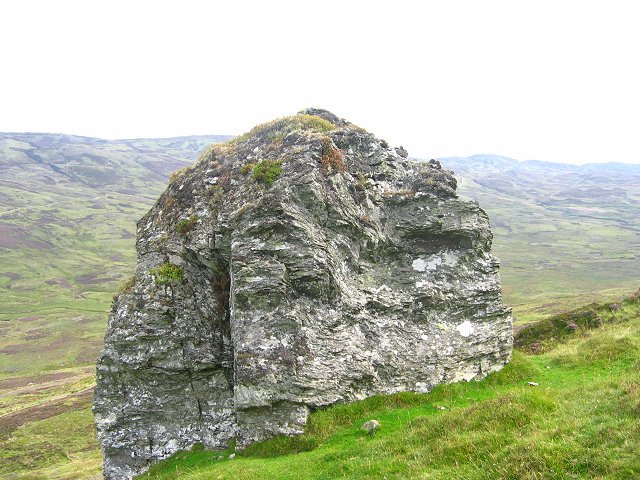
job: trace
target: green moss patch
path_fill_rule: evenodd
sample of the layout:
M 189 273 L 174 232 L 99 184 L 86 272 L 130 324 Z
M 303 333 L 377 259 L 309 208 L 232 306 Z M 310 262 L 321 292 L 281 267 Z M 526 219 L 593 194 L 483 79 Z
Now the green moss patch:
M 181 267 L 167 262 L 159 267 L 150 270 L 150 272 L 155 278 L 155 282 L 159 285 L 166 285 L 181 282 L 184 277 L 183 269 Z
M 282 165 L 282 160 L 264 160 L 256 164 L 253 170 L 253 177 L 256 181 L 264 184 L 268 186 L 272 185 L 282 172 L 281 163 Z

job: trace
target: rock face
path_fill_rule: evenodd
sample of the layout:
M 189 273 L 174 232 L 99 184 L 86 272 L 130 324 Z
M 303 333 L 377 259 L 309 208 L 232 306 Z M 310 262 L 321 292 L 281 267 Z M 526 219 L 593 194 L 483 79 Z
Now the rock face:
M 475 203 L 457 199 L 455 178 L 436 161 L 418 162 L 369 133 L 324 110 L 310 110 L 263 125 L 230 142 L 210 147 L 195 165 L 175 176 L 157 203 L 138 224 L 137 243 L 138 261 L 134 280 L 114 301 L 103 351 L 98 363 L 94 411 L 103 452 L 105 479 L 123 479 L 142 472 L 158 460 L 198 443 L 212 449 L 224 449 L 235 438 L 238 448 L 280 434 L 302 433 L 310 410 L 338 402 L 352 401 L 376 394 L 404 391 L 427 392 L 438 383 L 477 379 L 500 368 L 511 359 L 512 319 L 502 302 L 497 261 L 490 252 L 492 238 L 486 213 Z

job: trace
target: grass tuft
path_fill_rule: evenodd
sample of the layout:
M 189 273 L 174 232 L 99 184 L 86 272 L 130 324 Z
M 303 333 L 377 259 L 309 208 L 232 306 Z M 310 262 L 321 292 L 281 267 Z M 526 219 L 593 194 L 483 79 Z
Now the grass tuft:
M 640 301 L 636 295 L 632 295 L 618 304 L 593 304 L 565 313 L 553 316 L 522 328 L 514 335 L 514 347 L 534 353 L 540 353 L 552 349 L 559 343 L 571 337 L 580 336 L 626 316 L 630 312 L 634 312 L 640 305 Z
M 183 271 L 181 267 L 167 262 L 160 266 L 156 268 L 150 270 L 150 272 L 155 278 L 156 284 L 161 285 L 166 285 L 181 282 L 184 277 Z
M 253 177 L 257 182 L 262 183 L 268 186 L 272 185 L 282 172 L 281 163 L 282 165 L 282 160 L 263 160 L 254 166 L 253 171 Z
M 283 117 L 256 126 L 249 131 L 221 145 L 218 149 L 227 151 L 235 149 L 241 144 L 248 141 L 253 138 L 259 138 L 263 141 L 280 142 L 288 134 L 295 131 L 308 131 L 318 133 L 327 133 L 337 128 L 334 124 L 318 116 L 305 114 L 298 114 L 296 115 Z
M 121 283 L 117 292 L 113 297 L 115 301 L 120 295 L 127 294 L 132 292 L 136 284 L 136 274 L 132 274 L 128 279 Z
M 191 215 L 188 219 L 184 219 L 180 221 L 176 224 L 176 230 L 180 235 L 184 236 L 193 230 L 197 224 L 198 218 L 196 215 Z

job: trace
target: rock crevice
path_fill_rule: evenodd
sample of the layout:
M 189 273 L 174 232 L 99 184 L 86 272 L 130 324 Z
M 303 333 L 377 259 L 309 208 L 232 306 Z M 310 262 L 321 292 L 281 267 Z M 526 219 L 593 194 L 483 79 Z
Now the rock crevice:
M 210 147 L 195 165 L 175 176 L 154 207 L 138 224 L 136 284 L 116 298 L 110 317 L 104 348 L 98 363 L 95 409 L 106 478 L 130 478 L 161 458 L 201 442 L 206 448 L 225 449 L 234 439 L 238 448 L 281 434 L 301 434 L 311 409 L 383 393 L 406 391 L 426 392 L 439 383 L 476 379 L 501 368 L 511 358 L 511 312 L 502 305 L 497 261 L 490 252 L 492 237 L 487 216 L 476 203 L 457 199 L 455 178 L 437 162 L 419 162 L 358 127 L 323 110 L 311 109 L 261 126 L 230 142 Z

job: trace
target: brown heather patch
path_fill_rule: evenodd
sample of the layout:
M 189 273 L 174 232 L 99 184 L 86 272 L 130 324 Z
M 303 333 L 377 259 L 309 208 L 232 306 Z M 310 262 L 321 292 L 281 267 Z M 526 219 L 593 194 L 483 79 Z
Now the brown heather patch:
M 327 172 L 335 171 L 338 172 L 343 172 L 347 170 L 347 167 L 344 160 L 344 154 L 339 148 L 338 149 L 330 138 L 325 136 L 322 140 L 322 150 L 321 165 L 323 170 Z
M 31 407 L 9 414 L 0 417 L 0 438 L 9 434 L 21 426 L 29 422 L 46 419 L 69 411 L 89 407 L 93 401 L 93 387 L 88 388 L 75 394 L 69 395 L 46 404 Z
M 0 390 L 14 389 L 27 386 L 31 384 L 39 384 L 73 377 L 77 375 L 75 372 L 58 372 L 47 374 L 22 377 L 0 380 Z

